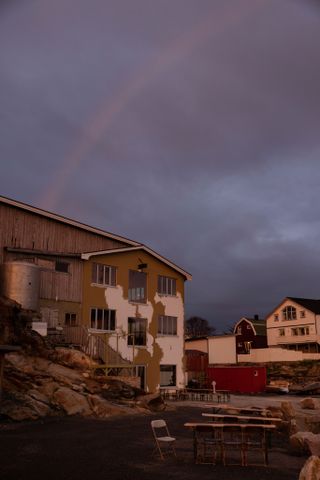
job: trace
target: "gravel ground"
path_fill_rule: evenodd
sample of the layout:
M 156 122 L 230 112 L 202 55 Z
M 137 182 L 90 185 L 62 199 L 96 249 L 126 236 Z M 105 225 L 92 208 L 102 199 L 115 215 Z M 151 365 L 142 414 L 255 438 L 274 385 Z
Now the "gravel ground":
M 183 426 L 186 421 L 201 421 L 202 405 L 187 403 L 170 403 L 166 411 L 156 414 L 136 414 L 104 420 L 94 420 L 77 417 L 53 418 L 42 421 L 14 424 L 0 424 L 0 471 L 2 480 L 55 480 L 60 479 L 73 480 L 99 478 L 117 480 L 151 480 L 178 479 L 191 480 L 195 479 L 236 480 L 293 480 L 298 479 L 300 470 L 307 457 L 295 457 L 287 454 L 287 440 L 276 438 L 270 451 L 268 467 L 251 467 L 212 465 L 195 465 L 193 461 L 192 442 L 192 432 Z M 150 425 L 150 420 L 163 417 L 168 423 L 172 435 L 177 437 L 177 459 L 168 456 L 163 462 L 153 455 L 153 442 Z M 284 397 L 256 397 L 232 396 L 232 404 L 246 406 L 253 405 L 258 406 L 269 405 L 283 401 Z

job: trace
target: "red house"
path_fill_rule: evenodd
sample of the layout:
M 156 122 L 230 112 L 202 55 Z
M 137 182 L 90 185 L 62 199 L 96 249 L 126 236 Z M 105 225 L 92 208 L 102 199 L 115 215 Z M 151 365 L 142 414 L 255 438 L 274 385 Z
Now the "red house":
M 266 326 L 266 321 L 263 319 L 259 319 L 259 315 L 255 315 L 254 318 L 243 317 L 235 324 L 233 333 L 236 335 L 236 350 L 237 354 L 249 354 L 251 349 L 266 348 L 268 347 L 267 341 Z

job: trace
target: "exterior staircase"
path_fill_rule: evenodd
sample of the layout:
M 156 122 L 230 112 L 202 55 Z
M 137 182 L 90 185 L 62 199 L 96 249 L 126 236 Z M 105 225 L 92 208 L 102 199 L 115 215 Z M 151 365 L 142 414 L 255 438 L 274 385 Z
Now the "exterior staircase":
M 102 333 L 94 333 L 84 326 L 63 326 L 63 335 L 65 344 L 78 348 L 94 360 L 99 364 L 95 369 L 104 369 L 107 375 L 120 375 L 118 374 L 129 376 L 135 374 L 135 368 L 133 363 L 123 358 L 120 353 L 111 347 Z

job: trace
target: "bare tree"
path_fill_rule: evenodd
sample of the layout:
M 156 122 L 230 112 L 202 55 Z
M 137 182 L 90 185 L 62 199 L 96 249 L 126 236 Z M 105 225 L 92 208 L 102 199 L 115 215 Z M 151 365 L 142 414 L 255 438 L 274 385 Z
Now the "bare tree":
M 206 336 L 213 335 L 216 329 L 212 326 L 209 324 L 208 320 L 195 316 L 193 316 L 186 320 L 185 325 L 185 336 L 188 338 L 196 338 Z

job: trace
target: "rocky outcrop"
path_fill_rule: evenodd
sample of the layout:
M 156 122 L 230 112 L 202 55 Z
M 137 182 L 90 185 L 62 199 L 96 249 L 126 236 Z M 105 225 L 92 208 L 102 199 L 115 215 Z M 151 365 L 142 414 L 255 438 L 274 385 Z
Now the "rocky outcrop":
M 89 367 L 92 361 L 82 353 L 73 351 L 67 352 L 62 348 L 57 352 L 50 351 L 45 357 L 29 355 L 24 351 L 7 354 L 6 358 L 3 385 L 3 395 L 0 411 L 1 417 L 17 421 L 59 415 L 78 415 L 105 418 L 111 415 L 122 415 L 141 410 L 136 401 L 138 396 L 141 403 L 142 391 L 116 379 L 110 379 L 104 376 L 93 376 Z M 67 366 L 69 358 L 73 368 Z M 62 364 L 53 362 L 53 359 L 61 361 Z M 149 408 L 146 400 L 144 408 Z
M 313 385 L 312 389 L 315 393 L 316 390 L 320 391 L 320 365 L 319 361 L 305 360 L 306 361 L 294 362 L 272 362 L 268 363 L 267 368 L 268 382 L 279 381 L 285 381 L 289 382 L 289 391 L 300 393 L 300 392 L 305 395 L 311 395 L 313 392 L 308 393 L 309 386 Z

